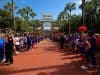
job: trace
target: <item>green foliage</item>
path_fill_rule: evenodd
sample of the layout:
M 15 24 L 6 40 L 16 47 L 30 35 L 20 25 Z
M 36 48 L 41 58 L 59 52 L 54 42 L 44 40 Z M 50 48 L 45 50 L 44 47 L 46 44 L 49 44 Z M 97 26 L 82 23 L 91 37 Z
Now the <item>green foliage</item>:
M 64 9 L 64 10 L 69 12 L 71 15 L 71 11 L 75 9 L 76 9 L 75 4 L 76 3 L 68 3 L 68 5 L 67 3 Z
M 100 33 L 100 28 L 99 30 L 100 26 L 99 24 L 100 22 L 100 11 L 97 13 L 98 9 L 97 9 L 99 6 L 99 11 L 100 9 L 100 4 L 99 0 L 91 0 L 90 2 L 86 2 L 85 5 L 85 20 L 87 27 L 88 25 L 89 31 L 92 30 L 98 33 Z
M 64 32 L 68 33 L 69 28 L 69 24 L 70 26 L 71 32 L 76 32 L 79 26 L 82 25 L 82 16 L 80 15 L 73 15 L 72 16 L 71 11 L 75 9 L 75 4 L 73 3 L 69 3 L 68 5 L 67 3 L 64 9 L 65 10 L 61 12 L 58 16 L 58 17 L 57 21 L 58 25 L 63 25 L 61 26 L 60 27 L 60 31 L 63 31 L 63 27 L 64 28 Z M 88 28 L 88 31 L 92 30 L 98 33 L 100 33 L 100 24 L 99 26 L 100 22 L 100 4 L 99 0 L 92 0 L 90 1 L 86 1 L 84 6 L 85 10 L 85 24 Z M 66 18 L 62 16 L 65 16 L 66 13 L 67 17 Z M 82 8 L 82 5 L 80 5 L 80 8 Z M 99 6 L 99 10 L 97 10 L 98 8 Z
M 12 20 L 10 12 L 4 9 L 0 9 L 0 27 L 2 30 L 7 28 L 11 28 L 12 26 L 11 27 Z
M 36 14 L 29 6 L 25 6 L 24 8 L 18 10 L 17 14 L 20 14 L 23 19 L 28 20 L 31 16 L 33 20 L 34 16 L 36 16 Z
M 26 6 L 21 9 L 20 8 L 17 12 L 18 15 L 19 13 L 20 16 L 16 17 L 15 15 L 13 18 L 13 14 L 14 15 L 17 8 L 17 6 L 15 6 L 14 2 L 13 4 L 9 2 L 7 2 L 0 10 L 0 29 L 4 30 L 4 32 L 7 27 L 9 31 L 10 30 L 13 31 L 11 30 L 18 32 L 22 32 L 20 33 L 28 31 L 32 31 L 32 29 L 30 27 L 33 25 L 38 25 L 38 23 L 33 20 L 34 17 L 35 15 L 36 17 L 36 13 L 34 12 L 33 11 L 29 6 Z M 14 5 L 14 8 L 11 6 Z M 32 20 L 33 21 L 35 22 L 33 24 Z M 21 16 L 21 18 L 19 17 Z M 14 20 L 15 18 L 15 22 Z
M 67 33 L 69 31 L 70 33 L 71 28 L 70 30 L 71 26 L 71 17 L 72 13 L 71 15 L 72 11 L 73 10 L 77 7 L 75 7 L 75 3 L 70 3 L 66 4 L 66 5 L 63 11 L 58 15 L 58 19 L 57 20 L 59 25 L 62 25 L 60 30 L 65 33 Z M 70 29 L 69 27 L 70 25 Z

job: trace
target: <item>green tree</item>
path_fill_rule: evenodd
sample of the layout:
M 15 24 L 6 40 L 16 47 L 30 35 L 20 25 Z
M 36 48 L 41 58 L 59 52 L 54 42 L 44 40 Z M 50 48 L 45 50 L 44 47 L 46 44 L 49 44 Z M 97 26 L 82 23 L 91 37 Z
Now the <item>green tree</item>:
M 21 9 L 19 9 L 17 13 L 18 14 L 20 14 L 23 20 L 25 16 L 25 9 L 23 8 Z
M 71 31 L 70 20 L 72 14 L 72 10 L 76 9 L 75 4 L 76 3 L 70 3 L 66 4 L 66 5 L 64 9 L 66 12 L 69 12 L 69 30 L 68 28 L 70 34 Z
M 30 26 L 31 28 L 34 24 L 33 23 L 34 19 L 33 21 L 34 16 L 36 16 L 36 13 L 34 12 L 33 11 L 29 6 L 25 6 L 24 8 L 18 10 L 17 14 L 21 14 L 20 15 L 23 20 L 23 25 L 21 25 L 25 27 L 21 28 L 25 31 L 28 31 L 26 30 L 30 31 Z M 33 19 L 30 19 L 31 18 Z
M 85 2 L 84 6 L 85 16 L 84 14 L 85 18 L 85 24 L 87 25 L 89 30 L 94 30 L 92 31 L 100 32 L 100 28 L 99 30 L 100 26 L 99 27 L 100 19 L 100 13 L 97 13 L 97 9 L 100 4 L 99 0 L 93 0 Z M 99 8 L 100 8 L 100 7 L 99 6 Z
M 6 28 L 12 29 L 10 28 L 12 28 L 11 19 L 12 21 L 11 16 L 9 11 L 8 13 L 8 11 L 4 9 L 0 9 L 0 27 L 4 32 Z
M 32 10 L 29 6 L 25 6 L 24 10 L 25 12 L 25 19 L 29 19 L 30 14 L 32 11 Z
M 33 20 L 34 16 L 36 16 L 36 13 L 34 12 L 33 11 L 29 6 L 25 6 L 24 8 L 18 10 L 17 14 L 20 14 L 22 18 L 28 20 L 31 16 Z
M 67 13 L 68 11 L 71 17 L 72 10 L 75 10 L 76 9 L 75 4 L 76 3 L 70 3 L 66 4 L 66 5 L 64 9 Z
M 64 27 L 66 18 L 70 15 L 64 10 L 58 15 L 57 22 L 57 23 L 60 27 L 62 32 L 66 31 L 64 30 L 65 28 Z
M 32 12 L 31 11 L 30 15 L 33 20 L 34 16 L 36 16 L 36 13 Z
M 4 9 L 10 12 L 12 12 L 13 8 L 12 6 L 13 6 L 11 2 L 6 3 L 3 7 Z M 16 7 L 14 3 L 14 7 L 15 11 L 17 9 L 17 5 Z

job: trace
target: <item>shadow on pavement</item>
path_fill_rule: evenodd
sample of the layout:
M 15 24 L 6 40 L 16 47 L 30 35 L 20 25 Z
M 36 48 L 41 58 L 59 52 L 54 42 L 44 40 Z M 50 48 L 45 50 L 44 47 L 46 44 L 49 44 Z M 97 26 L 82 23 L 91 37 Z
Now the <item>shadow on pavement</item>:
M 74 55 L 74 54 L 72 50 L 68 48 L 66 49 L 60 49 L 56 47 L 55 47 L 52 45 L 48 47 L 45 47 L 45 50 L 50 51 L 56 51 L 62 54 L 60 55 L 65 57 L 61 58 L 61 60 L 69 59 L 73 61 L 69 62 L 69 63 L 66 61 L 67 62 L 61 65 L 48 66 L 38 67 L 34 67 L 33 65 L 33 68 L 28 68 L 16 70 L 10 70 L 12 69 L 9 70 L 5 68 L 6 69 L 0 69 L 0 75 L 10 75 L 15 74 L 13 75 L 19 74 L 20 75 L 20 73 L 24 73 L 33 72 L 33 75 L 34 75 L 34 71 L 39 71 L 44 70 L 44 71 L 48 70 L 57 69 L 51 72 L 40 72 L 36 75 L 100 75 L 100 69 L 92 70 L 94 69 L 85 70 L 81 70 L 80 67 L 81 63 L 82 64 L 80 60 L 74 60 L 72 59 L 76 59 L 80 57 L 77 55 L 78 56 Z
M 53 72 L 48 72 L 48 74 L 44 73 L 40 73 L 37 75 L 88 75 L 88 73 L 87 72 L 80 69 L 79 64 L 80 64 L 79 61 L 73 61 L 73 62 L 62 64 L 64 65 L 56 65 L 52 66 L 40 67 L 32 68 L 28 68 L 24 69 L 16 70 L 11 71 L 10 69 L 10 71 L 6 70 L 4 70 L 2 71 L 6 74 L 1 74 L 0 75 L 7 75 L 8 74 L 9 75 L 14 74 L 18 74 L 19 72 L 19 75 L 20 75 L 20 73 L 32 72 L 32 70 L 34 75 L 34 71 L 44 70 L 48 70 L 55 69 L 57 70 Z
M 36 75 L 50 75 L 48 73 L 44 72 L 40 72 Z

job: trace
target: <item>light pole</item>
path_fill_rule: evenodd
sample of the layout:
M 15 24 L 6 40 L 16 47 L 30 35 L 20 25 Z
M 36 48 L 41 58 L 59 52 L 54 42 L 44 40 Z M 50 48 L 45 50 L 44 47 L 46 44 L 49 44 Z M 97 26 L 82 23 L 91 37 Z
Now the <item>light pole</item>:
M 71 14 L 70 12 L 69 21 L 69 35 L 71 32 L 71 25 L 70 27 L 71 23 L 70 25 L 71 21 Z
M 97 14 L 97 20 L 99 26 L 100 23 L 100 1 L 97 1 L 97 10 L 96 8 Z
M 97 4 L 97 9 L 96 10 L 99 15 L 100 11 L 100 1 L 98 1 Z
M 14 13 L 14 0 L 12 0 L 11 4 L 12 2 L 12 21 L 14 32 L 16 32 L 15 26 L 15 22 Z
M 84 11 L 85 0 L 82 0 L 82 20 L 83 26 L 85 23 L 85 9 Z
M 84 11 L 85 0 L 82 0 L 82 27 L 81 25 L 78 29 L 80 33 L 81 31 L 81 35 L 85 35 L 83 34 L 87 31 L 87 27 L 85 25 L 85 9 Z
M 62 16 L 62 24 L 63 28 L 62 29 L 64 34 L 64 13 Z

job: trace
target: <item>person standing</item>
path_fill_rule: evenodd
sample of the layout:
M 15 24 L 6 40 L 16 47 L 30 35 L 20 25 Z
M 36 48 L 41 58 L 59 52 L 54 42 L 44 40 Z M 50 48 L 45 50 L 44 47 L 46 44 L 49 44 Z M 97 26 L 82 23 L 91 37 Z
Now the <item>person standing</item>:
M 96 55 L 95 57 L 96 49 L 96 37 L 94 36 L 94 32 L 90 32 L 89 34 L 90 38 L 89 43 L 90 41 L 91 47 L 88 53 L 88 57 L 90 58 L 90 63 L 92 63 L 88 66 L 95 68 L 96 66 Z
M 2 34 L 0 34 L 0 61 L 3 61 L 4 57 L 4 53 L 5 43 L 4 37 L 3 39 Z
M 16 54 L 20 52 L 20 38 L 18 34 L 17 33 L 14 37 L 14 44 L 16 48 Z
M 63 49 L 64 48 L 64 44 L 65 40 L 64 35 L 61 35 L 60 40 L 59 38 L 60 44 L 60 48 Z
M 87 51 L 91 48 L 90 41 L 89 43 L 88 38 L 86 34 L 82 34 L 80 35 L 79 46 L 80 56 L 82 59 L 83 64 L 81 65 L 81 69 L 85 70 L 88 69 L 86 65 L 88 60 L 87 53 Z
M 32 38 L 29 32 L 27 35 L 27 50 L 30 50 L 31 48 L 32 42 Z
M 14 46 L 13 40 L 11 34 L 10 34 L 6 36 L 6 40 L 5 49 L 5 55 L 6 59 L 4 63 L 14 64 L 13 63 L 13 54 L 14 50 L 13 52 Z

